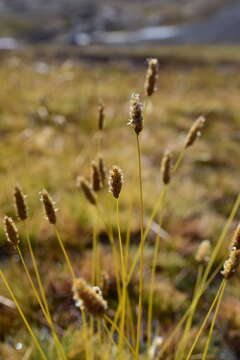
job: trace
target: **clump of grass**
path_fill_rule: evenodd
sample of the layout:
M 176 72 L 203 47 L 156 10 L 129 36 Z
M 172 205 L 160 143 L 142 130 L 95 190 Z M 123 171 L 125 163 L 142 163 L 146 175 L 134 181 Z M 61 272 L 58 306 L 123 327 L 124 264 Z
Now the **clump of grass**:
M 112 167 L 109 174 L 109 189 L 116 207 L 115 212 L 103 207 L 107 204 L 105 191 L 100 191 L 106 182 L 106 171 L 103 158 L 100 154 L 105 118 L 105 108 L 103 104 L 99 105 L 97 135 L 100 135 L 96 155 L 96 162 L 92 163 L 92 175 L 90 184 L 82 177 L 77 177 L 77 187 L 81 189 L 87 201 L 92 205 L 88 223 L 93 227 L 92 236 L 91 261 L 92 271 L 91 286 L 88 279 L 76 277 L 76 263 L 72 264 L 72 256 L 77 257 L 73 252 L 68 251 L 58 229 L 64 221 L 64 213 L 57 217 L 55 204 L 46 189 L 41 192 L 41 199 L 46 217 L 57 238 L 69 271 L 75 303 L 80 308 L 81 324 L 83 331 L 83 350 L 86 360 L 97 358 L 97 347 L 104 348 L 102 356 L 105 360 L 115 357 L 121 359 L 147 357 L 153 347 L 155 356 L 160 359 L 167 357 L 177 360 L 190 359 L 212 313 L 209 333 L 202 340 L 206 340 L 201 357 L 206 360 L 215 323 L 227 281 L 236 274 L 240 258 L 239 254 L 240 248 L 239 226 L 235 233 L 228 258 L 222 271 L 223 279 L 195 336 L 192 328 L 198 308 L 199 301 L 219 272 L 219 267 L 215 267 L 215 262 L 227 233 L 240 204 L 240 196 L 236 201 L 226 224 L 212 252 L 209 251 L 209 242 L 205 240 L 200 245 L 192 265 L 196 282 L 190 305 L 168 337 L 164 336 L 164 323 L 167 312 L 160 309 L 155 313 L 154 297 L 158 289 L 164 290 L 164 284 L 161 288 L 161 267 L 158 263 L 159 250 L 162 243 L 168 257 L 168 251 L 178 245 L 178 238 L 174 243 L 175 233 L 165 237 L 165 213 L 169 199 L 167 195 L 174 182 L 177 171 L 189 147 L 193 146 L 199 136 L 205 122 L 203 117 L 198 117 L 189 131 L 175 162 L 173 157 L 169 152 L 165 153 L 162 160 L 161 171 L 158 176 L 162 181 L 159 196 L 155 198 L 149 193 L 144 194 L 142 167 L 142 148 L 141 135 L 144 128 L 151 128 L 146 120 L 148 99 L 156 92 L 156 84 L 158 77 L 158 61 L 150 58 L 144 86 L 145 98 L 142 102 L 140 95 L 135 92 L 131 97 L 129 125 L 133 128 L 137 146 L 137 163 L 140 225 L 137 229 L 135 236 L 137 246 L 130 251 L 131 243 L 131 221 L 136 207 L 129 209 L 129 220 L 127 234 L 124 234 L 120 210 L 129 202 L 127 190 L 122 192 L 123 176 L 121 169 L 116 166 Z M 28 247 L 32 261 L 37 287 L 19 246 L 20 237 L 15 223 L 11 217 L 5 217 L 4 224 L 8 239 L 17 250 L 34 293 L 51 333 L 59 360 L 70 357 L 65 352 L 48 304 L 48 300 L 28 232 L 28 209 L 22 189 L 18 185 L 14 192 L 15 207 L 18 219 L 24 223 Z M 46 356 L 42 348 L 41 342 L 32 331 L 31 325 L 18 303 L 17 299 L 4 274 L 0 271 L 1 277 L 16 305 L 41 357 L 46 360 Z M 104 271 L 105 251 L 110 253 L 114 263 L 114 275 L 116 279 L 117 289 L 112 290 L 108 275 Z M 145 214 L 143 198 L 153 197 L 153 208 L 145 225 Z M 155 219 L 160 230 L 156 234 L 153 247 L 147 242 Z M 104 229 L 104 246 L 100 242 L 99 228 Z M 158 332 L 163 335 L 156 348 L 155 339 L 159 339 Z M 175 340 L 175 349 L 169 347 L 177 333 Z M 181 282 L 181 276 L 185 276 L 183 270 L 176 281 Z M 190 348 L 187 341 L 194 338 Z M 155 106 L 153 101 L 151 111 L 155 111 Z M 79 163 L 83 165 L 84 160 L 78 158 Z M 97 287 L 102 283 L 103 292 Z M 109 226 L 111 222 L 115 214 L 116 220 Z M 118 207 L 123 197 L 123 206 Z M 80 228 L 78 236 L 82 236 Z M 83 261 L 81 255 L 78 262 Z M 110 248 L 105 238 L 110 242 Z M 172 288 L 177 289 L 176 283 Z M 200 315 L 195 319 L 201 319 Z M 117 243 L 115 237 L 119 238 Z M 110 221 L 106 222 L 107 217 Z

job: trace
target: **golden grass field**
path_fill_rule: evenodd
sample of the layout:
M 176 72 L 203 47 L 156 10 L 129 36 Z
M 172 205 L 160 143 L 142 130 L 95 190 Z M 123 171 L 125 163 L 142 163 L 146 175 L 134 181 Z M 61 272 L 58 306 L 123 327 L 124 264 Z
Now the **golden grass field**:
M 91 350 L 87 358 L 85 352 L 84 329 L 81 325 L 81 313 L 74 305 L 71 288 L 72 281 L 53 229 L 45 219 L 39 194 L 43 187 L 47 189 L 56 203 L 58 228 L 77 275 L 91 282 L 92 260 L 92 233 L 94 224 L 99 246 L 101 268 L 109 276 L 109 291 L 107 297 L 110 316 L 114 316 L 117 306 L 116 283 L 113 258 L 106 229 L 112 226 L 114 239 L 118 237 L 114 201 L 106 186 L 98 195 L 103 221 L 76 186 L 76 178 L 80 175 L 90 179 L 92 161 L 96 160 L 99 143 L 98 118 L 98 104 L 101 99 L 105 105 L 105 127 L 102 133 L 101 152 L 107 168 L 117 165 L 123 170 L 124 184 L 119 201 L 122 241 L 130 235 L 129 259 L 130 265 L 137 251 L 140 238 L 138 172 L 136 142 L 133 130 L 127 126 L 131 93 L 138 92 L 144 100 L 144 85 L 147 62 L 133 60 L 92 62 L 86 59 L 79 62 L 75 57 L 62 61 L 49 57 L 25 56 L 18 52 L 2 55 L 0 62 L 0 184 L 0 215 L 14 217 L 20 233 L 21 248 L 32 275 L 33 270 L 26 244 L 25 235 L 29 232 L 45 288 L 50 310 L 67 357 L 71 360 L 92 359 L 115 358 L 126 359 L 139 358 L 129 352 L 126 346 L 118 353 L 119 345 L 109 351 L 109 340 L 89 332 Z M 157 258 L 153 303 L 153 338 L 167 339 L 186 310 L 190 306 L 199 266 L 195 259 L 195 252 L 202 240 L 209 240 L 214 248 L 230 214 L 239 193 L 240 83 L 238 49 L 230 49 L 236 56 L 226 61 L 227 50 L 210 59 L 206 56 L 202 65 L 188 57 L 184 67 L 184 52 L 180 53 L 181 63 L 174 61 L 160 65 L 156 92 L 149 100 L 144 119 L 144 128 L 141 135 L 144 212 L 145 227 L 162 188 L 160 166 L 164 151 L 170 150 L 175 162 L 182 149 L 187 134 L 195 119 L 200 115 L 206 116 L 206 123 L 201 136 L 192 147 L 185 151 L 183 159 L 168 188 L 163 207 L 155 219 L 144 246 L 144 269 L 141 359 L 149 359 L 146 344 L 147 308 L 153 252 L 160 221 L 160 246 Z M 49 360 L 57 358 L 49 329 L 26 277 L 16 251 L 6 240 L 2 225 L 0 232 L 0 267 L 11 285 L 31 325 L 41 342 Z M 207 359 L 235 359 L 240 356 L 239 347 L 240 305 L 238 275 L 228 282 L 208 353 Z M 14 306 L 0 302 L 0 360 L 41 359 Z M 185 357 L 178 357 L 177 348 L 183 331 L 177 331 L 163 359 L 186 360 L 188 351 L 220 285 L 221 277 L 219 273 L 199 301 L 187 341 Z M 13 191 L 16 184 L 20 185 L 27 197 L 30 218 L 23 224 L 17 220 L 13 203 Z M 239 213 L 236 209 L 234 218 L 228 225 L 223 243 L 213 262 L 211 272 L 226 259 L 232 235 L 239 221 Z M 137 266 L 128 289 L 134 318 L 137 303 L 139 271 Z M 201 359 L 211 321 L 211 317 L 190 359 Z M 0 280 L 0 295 L 5 299 L 12 299 L 4 285 Z

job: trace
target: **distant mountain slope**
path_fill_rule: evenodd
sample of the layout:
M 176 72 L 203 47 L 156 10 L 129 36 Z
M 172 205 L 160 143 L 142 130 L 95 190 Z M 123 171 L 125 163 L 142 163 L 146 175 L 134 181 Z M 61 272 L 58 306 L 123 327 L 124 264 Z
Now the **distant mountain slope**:
M 208 19 L 204 21 L 194 24 L 183 26 L 178 29 L 178 32 L 172 39 L 173 42 L 187 43 L 240 43 L 240 3 L 239 2 L 221 10 L 216 14 Z

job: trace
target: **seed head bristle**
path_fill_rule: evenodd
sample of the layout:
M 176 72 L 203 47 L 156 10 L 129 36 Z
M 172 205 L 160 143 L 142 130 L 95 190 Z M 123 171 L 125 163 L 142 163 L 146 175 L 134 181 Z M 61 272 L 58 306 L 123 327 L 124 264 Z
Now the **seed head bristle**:
M 235 274 L 238 267 L 240 263 L 240 250 L 239 250 L 235 248 L 230 249 L 229 258 L 224 262 L 223 269 L 221 272 L 221 273 L 225 279 L 229 279 L 230 278 Z
M 105 114 L 105 108 L 103 102 L 100 102 L 98 109 L 98 128 L 99 130 L 103 130 L 104 126 Z
M 199 116 L 201 117 L 198 117 L 190 129 L 185 142 L 185 148 L 187 148 L 194 144 L 197 138 L 201 136 L 201 129 L 202 129 L 204 125 L 206 120 L 205 119 L 203 116 Z
M 162 178 L 163 183 L 167 185 L 168 184 L 170 183 L 171 177 L 171 161 L 172 157 L 170 152 L 167 151 L 164 155 L 163 157 L 161 166 Z
M 79 176 L 77 179 L 77 186 L 79 189 L 80 187 L 83 192 L 86 198 L 92 205 L 96 205 L 97 204 L 97 200 L 96 196 L 89 183 L 83 177 Z
M 134 129 L 136 134 L 139 135 L 139 134 L 143 129 L 143 108 L 142 103 L 140 99 L 140 95 L 136 93 L 133 93 L 131 97 L 130 112 L 130 116 L 129 120 L 128 125 L 131 125 Z
M 107 302 L 104 300 L 100 289 L 96 287 L 92 287 L 86 283 L 87 282 L 83 279 L 79 278 L 74 280 L 73 286 L 72 291 L 73 289 L 73 296 L 74 300 L 81 304 L 88 312 L 94 316 L 103 316 L 107 309 Z
M 239 224 L 236 229 L 233 237 L 232 248 L 237 248 L 235 249 L 240 250 L 240 224 Z
M 145 86 L 145 91 L 147 96 L 151 96 L 156 90 L 156 84 L 158 77 L 158 60 L 155 58 L 150 58 L 152 59 L 148 59 L 148 67 L 146 75 Z
M 98 159 L 98 167 L 101 178 L 102 187 L 105 183 L 106 179 L 106 171 L 104 163 L 103 157 L 100 155 Z
M 19 186 L 17 185 L 14 190 L 14 201 L 17 214 L 18 218 L 23 221 L 24 221 L 28 218 L 28 214 L 26 201 L 25 199 L 26 197 Z
M 198 247 L 195 257 L 196 261 L 201 262 L 199 263 L 206 262 L 209 260 L 210 250 L 211 252 L 211 246 L 209 240 L 203 240 Z
M 119 167 L 115 166 L 113 166 L 109 173 L 109 191 L 113 193 L 114 198 L 118 199 L 123 185 L 123 175 L 122 171 Z
M 109 292 L 110 285 L 110 281 L 109 274 L 105 271 L 104 270 L 101 274 L 101 286 L 104 298 L 105 297 L 107 297 Z
M 50 224 L 56 224 L 57 221 L 56 214 L 57 209 L 55 208 L 55 204 L 50 196 L 46 190 L 45 189 L 40 192 L 40 200 L 42 201 L 46 217 Z
M 19 235 L 18 230 L 15 223 L 14 223 L 13 219 L 7 216 L 5 216 L 4 219 L 4 228 L 7 239 L 14 247 L 17 247 L 19 243 L 20 239 L 19 240 Z
M 92 178 L 91 176 L 92 182 L 92 189 L 96 192 L 100 191 L 101 187 L 102 187 L 101 176 L 99 169 L 95 162 L 92 162 Z

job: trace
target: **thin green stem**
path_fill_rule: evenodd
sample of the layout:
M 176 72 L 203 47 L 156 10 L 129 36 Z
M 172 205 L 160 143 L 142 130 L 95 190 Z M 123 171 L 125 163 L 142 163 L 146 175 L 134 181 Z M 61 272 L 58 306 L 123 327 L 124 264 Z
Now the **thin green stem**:
M 192 324 L 193 317 L 197 304 L 197 302 L 194 302 L 194 299 L 198 291 L 198 289 L 201 284 L 203 270 L 203 266 L 201 264 L 198 268 L 197 278 L 196 280 L 195 287 L 193 295 L 192 304 L 194 304 L 189 314 L 184 330 L 182 338 L 179 343 L 179 345 L 176 353 L 175 360 L 181 360 L 184 358 L 184 354 L 187 343 L 188 335 L 190 331 Z
M 20 315 L 29 333 L 32 338 L 35 345 L 38 350 L 40 355 L 43 360 L 47 360 L 47 358 L 43 350 L 41 345 L 35 335 L 23 311 L 14 294 L 6 278 L 1 270 L 0 271 L 0 275 L 12 299 L 15 304 Z
M 54 328 L 54 325 L 49 308 L 46 295 L 43 284 L 41 280 L 40 274 L 38 268 L 36 258 L 33 251 L 28 231 L 26 229 L 26 234 L 27 243 L 31 258 L 33 264 L 34 272 L 36 276 L 37 281 L 41 296 L 42 300 L 42 302 L 38 294 L 38 293 L 36 288 L 32 280 L 26 264 L 19 248 L 18 249 L 20 257 L 24 267 L 25 271 L 30 282 L 32 288 L 40 306 L 43 313 L 51 329 L 55 344 L 60 355 L 64 360 L 68 360 L 67 359 L 65 352 L 56 332 Z
M 138 162 L 139 185 L 140 207 L 140 229 L 141 233 L 140 244 L 140 261 L 139 282 L 139 296 L 138 309 L 137 328 L 136 349 L 137 356 L 139 357 L 140 344 L 141 330 L 142 312 L 143 292 L 143 282 L 144 260 L 144 240 L 143 236 L 144 222 L 144 216 L 143 195 L 142 177 L 141 158 L 141 149 L 140 144 L 139 137 L 137 134 L 136 138 L 137 142 Z
M 168 185 L 163 187 L 163 188 L 160 192 L 159 196 L 155 204 L 149 219 L 145 230 L 143 236 L 143 243 L 145 243 L 145 241 L 151 229 L 152 224 L 155 217 L 161 206 L 162 200 L 166 193 L 168 188 Z M 130 282 L 137 264 L 140 257 L 141 249 L 140 247 L 139 247 L 133 260 L 132 265 L 130 269 L 128 278 L 127 282 L 129 283 Z M 172 173 L 173 174 L 177 171 L 182 161 L 185 154 L 185 149 L 183 149 L 180 153 L 173 168 Z
M 222 266 L 222 262 L 215 270 L 211 276 L 209 278 L 203 287 L 200 288 L 200 290 L 193 299 L 191 304 L 178 322 L 176 326 L 171 333 L 171 334 L 165 341 L 159 353 L 159 358 L 160 360 L 162 356 L 170 345 L 176 334 L 179 329 L 183 324 L 188 317 L 191 312 L 193 308 L 196 308 L 198 302 L 203 294 L 207 289 L 212 281 L 214 280 L 216 276 L 219 272 Z
M 223 288 L 224 286 L 225 288 L 225 282 L 226 281 L 222 280 L 221 284 L 214 299 L 208 312 L 205 317 L 199 330 L 192 345 L 188 354 L 186 358 L 186 360 L 190 360 L 191 356 L 198 341 L 205 327 L 213 309 L 218 300 L 219 296 L 220 295 Z
M 120 330 L 117 325 L 113 322 L 109 316 L 105 315 L 104 316 L 105 321 L 109 323 L 111 326 L 112 327 L 113 327 L 116 332 L 117 330 L 117 332 L 120 337 Z M 123 338 L 124 342 L 125 342 L 132 353 L 135 359 L 139 358 L 138 357 L 135 350 L 129 342 L 127 338 L 124 335 Z
M 74 271 L 69 257 L 66 250 L 63 242 L 56 226 L 56 225 L 54 226 L 56 235 L 60 246 L 64 256 L 70 272 L 73 280 L 74 281 L 76 277 Z
M 156 268 L 157 260 L 160 244 L 160 237 L 158 234 L 156 241 L 156 243 L 154 249 L 154 254 L 153 258 L 151 274 L 150 287 L 148 303 L 148 313 L 147 332 L 147 340 L 148 348 L 150 348 L 151 343 L 152 323 L 153 300 L 154 290 L 155 279 L 156 273 Z
M 213 331 L 215 324 L 216 320 L 219 310 L 221 302 L 224 292 L 225 288 L 227 283 L 225 279 L 224 281 L 224 284 L 222 288 L 222 290 L 219 296 L 218 300 L 214 314 L 211 324 L 208 337 L 207 340 L 204 350 L 203 357 L 202 355 L 202 360 L 206 360 L 209 347 L 213 332 Z

